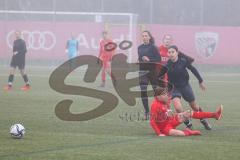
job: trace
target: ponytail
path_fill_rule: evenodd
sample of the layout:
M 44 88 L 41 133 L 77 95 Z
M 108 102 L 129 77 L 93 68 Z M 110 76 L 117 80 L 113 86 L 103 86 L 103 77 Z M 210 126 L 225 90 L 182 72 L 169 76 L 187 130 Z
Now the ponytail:
M 185 58 L 190 64 L 194 62 L 194 58 L 191 57 L 179 51 L 178 54 L 179 52 L 179 57 Z

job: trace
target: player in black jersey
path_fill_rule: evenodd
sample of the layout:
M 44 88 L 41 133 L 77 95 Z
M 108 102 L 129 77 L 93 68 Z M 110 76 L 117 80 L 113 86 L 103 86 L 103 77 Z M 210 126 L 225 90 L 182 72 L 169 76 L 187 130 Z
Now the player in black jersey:
M 177 47 L 173 45 L 168 48 L 169 58 L 170 58 L 167 63 L 168 73 L 168 78 L 169 82 L 173 84 L 174 88 L 172 92 L 172 100 L 175 108 L 178 113 L 182 112 L 183 110 L 181 103 L 181 97 L 188 102 L 191 107 L 194 111 L 201 111 L 201 109 L 197 104 L 195 100 L 195 97 L 192 88 L 189 83 L 189 75 L 187 69 L 191 71 L 198 80 L 200 88 L 205 91 L 205 86 L 203 82 L 203 80 L 197 69 L 192 65 L 193 59 L 183 54 L 180 54 Z M 210 125 L 205 119 L 200 119 L 201 122 L 207 130 L 211 130 L 211 126 Z M 187 121 L 185 123 L 187 127 L 192 128 L 192 126 L 191 122 Z
M 25 86 L 22 87 L 21 90 L 28 90 L 30 89 L 30 85 L 28 77 L 26 73 L 25 72 L 25 57 L 27 50 L 25 41 L 21 38 L 21 33 L 20 31 L 16 31 L 15 33 L 16 39 L 13 44 L 13 53 L 11 61 L 10 66 L 11 67 L 9 76 L 8 81 L 8 85 L 4 87 L 4 90 L 11 90 L 14 78 L 15 71 L 18 66 L 18 68 L 22 76 L 25 83 Z
M 161 59 L 161 57 L 157 48 L 154 44 L 154 39 L 149 31 L 143 31 L 142 34 L 142 38 L 143 44 L 141 44 L 138 48 L 138 52 L 139 70 L 140 70 L 139 75 L 140 76 L 139 80 L 141 91 L 141 97 L 145 112 L 144 120 L 145 118 L 145 120 L 149 119 L 149 108 L 147 91 L 147 87 L 149 83 L 150 82 L 154 89 L 154 85 L 156 85 L 157 81 L 157 77 L 155 74 L 155 63 L 160 63 Z

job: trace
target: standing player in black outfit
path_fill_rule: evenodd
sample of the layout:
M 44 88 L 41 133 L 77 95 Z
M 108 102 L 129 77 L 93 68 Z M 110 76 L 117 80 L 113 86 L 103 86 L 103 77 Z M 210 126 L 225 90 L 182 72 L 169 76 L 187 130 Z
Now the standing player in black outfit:
M 168 78 L 169 82 L 173 84 L 174 88 L 172 92 L 172 98 L 173 104 L 177 112 L 179 113 L 183 111 L 183 108 L 181 104 L 181 97 L 188 102 L 191 107 L 194 111 L 201 111 L 201 109 L 196 103 L 194 94 L 192 89 L 189 83 L 189 75 L 187 69 L 189 69 L 199 81 L 199 85 L 202 90 L 206 90 L 204 85 L 203 80 L 196 68 L 191 64 L 194 60 L 187 56 L 179 56 L 180 52 L 178 50 L 177 46 L 173 46 L 168 47 L 169 58 L 170 58 L 167 63 L 168 73 Z M 211 126 L 210 125 L 205 119 L 200 119 L 201 122 L 207 130 L 211 130 Z M 189 120 L 184 122 L 185 124 L 188 128 L 192 128 L 192 124 Z
M 18 68 L 21 74 L 26 85 L 21 88 L 21 90 L 29 90 L 30 88 L 30 86 L 27 74 L 25 72 L 25 55 L 27 51 L 25 40 L 21 39 L 21 33 L 20 31 L 16 31 L 15 33 L 16 39 L 13 44 L 13 54 L 10 65 L 11 67 L 9 76 L 8 80 L 8 84 L 5 88 L 4 86 L 4 90 L 11 90 L 14 78 L 15 71 L 18 66 Z
M 161 61 L 161 57 L 157 48 L 154 44 L 154 39 L 149 31 L 143 31 L 142 34 L 143 45 L 142 43 L 138 48 L 138 58 L 140 67 L 139 70 L 140 70 L 139 75 L 140 76 L 139 80 L 141 91 L 141 97 L 145 112 L 144 117 L 145 120 L 149 119 L 149 108 L 147 91 L 147 87 L 149 83 L 149 81 L 154 89 L 155 84 L 156 86 L 157 81 L 157 77 L 155 71 L 155 64 L 153 63 L 151 65 L 151 62 L 157 62 L 159 63 Z

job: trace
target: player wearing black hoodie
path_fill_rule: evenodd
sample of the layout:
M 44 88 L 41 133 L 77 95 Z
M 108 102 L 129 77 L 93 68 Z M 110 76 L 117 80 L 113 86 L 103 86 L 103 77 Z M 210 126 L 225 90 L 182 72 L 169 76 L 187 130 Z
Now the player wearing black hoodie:
M 168 62 L 167 63 L 168 72 L 167 73 L 169 82 L 173 84 L 174 88 L 172 92 L 172 100 L 175 108 L 178 113 L 182 112 L 183 110 L 181 103 L 181 97 L 188 102 L 191 107 L 194 111 L 201 111 L 201 109 L 196 103 L 194 94 L 192 88 L 189 83 L 189 75 L 187 69 L 191 71 L 198 80 L 199 81 L 199 85 L 202 90 L 205 90 L 205 86 L 203 82 L 203 80 L 201 76 L 197 70 L 192 64 L 193 60 L 189 57 L 179 52 L 177 46 L 172 45 L 168 48 L 169 58 Z M 207 130 L 211 130 L 211 126 L 210 125 L 205 119 L 200 119 L 201 122 Z M 186 121 L 185 123 L 187 127 L 192 128 L 192 125 L 190 121 Z
M 149 31 L 143 31 L 142 34 L 143 45 L 142 43 L 138 48 L 138 53 L 139 67 L 140 73 L 139 71 L 140 76 L 139 80 L 141 91 L 141 97 L 145 112 L 144 120 L 145 118 L 145 120 L 149 119 L 149 108 L 147 91 L 147 87 L 149 83 L 150 82 L 153 88 L 153 89 L 157 82 L 157 78 L 155 70 L 155 63 L 159 63 L 161 61 L 161 57 L 157 48 L 154 44 L 154 39 Z
M 29 80 L 27 75 L 25 72 L 25 57 L 27 50 L 25 41 L 21 38 L 21 33 L 20 31 L 16 31 L 15 33 L 16 39 L 13 44 L 13 54 L 10 65 L 11 67 L 11 68 L 8 80 L 8 84 L 5 88 L 4 86 L 4 90 L 10 90 L 12 87 L 13 82 L 14 78 L 15 71 L 18 66 L 18 68 L 22 76 L 24 81 L 25 81 L 25 86 L 22 87 L 21 90 L 29 90 L 30 88 Z

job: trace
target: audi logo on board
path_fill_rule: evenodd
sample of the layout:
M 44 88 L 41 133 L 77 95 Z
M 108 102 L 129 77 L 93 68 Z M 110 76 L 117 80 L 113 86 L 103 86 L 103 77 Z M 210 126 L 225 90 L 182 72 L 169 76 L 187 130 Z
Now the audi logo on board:
M 32 31 L 24 30 L 22 32 L 22 38 L 25 40 L 27 48 L 29 49 L 36 50 L 50 50 L 55 47 L 56 43 L 56 36 L 50 31 L 40 31 L 36 30 Z M 7 34 L 7 38 L 6 39 L 8 47 L 12 48 L 13 42 L 15 39 L 15 31 L 13 30 Z

